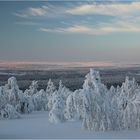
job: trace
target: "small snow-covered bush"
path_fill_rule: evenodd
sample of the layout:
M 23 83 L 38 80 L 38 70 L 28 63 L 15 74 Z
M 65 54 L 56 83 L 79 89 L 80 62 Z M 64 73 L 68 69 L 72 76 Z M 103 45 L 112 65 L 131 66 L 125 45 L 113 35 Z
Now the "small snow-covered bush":
M 2 110 L 0 112 L 0 118 L 3 119 L 11 119 L 20 118 L 20 115 L 19 114 L 13 106 L 9 104 L 6 104 Z
M 32 97 L 27 95 L 23 95 L 23 96 L 20 100 L 18 105 L 17 103 L 16 109 L 18 112 L 23 113 L 31 113 L 34 109 L 34 105 L 32 101 Z

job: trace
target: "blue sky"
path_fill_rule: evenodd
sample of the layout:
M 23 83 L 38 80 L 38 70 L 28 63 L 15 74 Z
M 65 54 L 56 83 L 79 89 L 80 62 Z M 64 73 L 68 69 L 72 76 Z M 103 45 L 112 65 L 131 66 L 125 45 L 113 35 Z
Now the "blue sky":
M 140 54 L 139 56 L 140 48 L 140 1 L 124 0 L 113 0 L 107 1 L 93 0 L 91 1 L 38 1 L 40 2 L 34 1 L 10 1 L 4 2 L 0 1 L 0 60 L 7 61 L 37 61 L 60 62 L 89 62 L 94 61 L 126 63 L 140 63 Z

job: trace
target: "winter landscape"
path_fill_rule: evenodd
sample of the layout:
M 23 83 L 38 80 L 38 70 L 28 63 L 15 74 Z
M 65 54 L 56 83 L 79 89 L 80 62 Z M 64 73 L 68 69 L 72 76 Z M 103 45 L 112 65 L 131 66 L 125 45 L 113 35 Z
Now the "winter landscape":
M 105 84 L 102 83 L 99 71 L 93 70 L 95 69 L 90 69 L 85 78 L 83 85 L 81 89 L 77 89 L 73 91 L 69 89 L 64 85 L 60 79 L 58 87 L 55 86 L 51 79 L 48 80 L 46 89 L 42 89 L 38 90 L 38 85 L 37 81 L 32 81 L 28 89 L 24 90 L 20 90 L 15 77 L 10 77 L 5 85 L 0 87 L 0 109 L 1 126 L 0 137 L 3 138 L 70 138 L 126 138 L 140 138 L 139 128 L 140 130 L 140 87 L 134 78 L 130 80 L 127 76 L 121 86 L 116 87 L 112 86 L 107 88 Z
M 42 1 L 14 1 L 0 1 L 0 139 L 140 139 L 140 47 L 140 2 L 137 0 L 100 0 L 56 1 L 52 0 Z

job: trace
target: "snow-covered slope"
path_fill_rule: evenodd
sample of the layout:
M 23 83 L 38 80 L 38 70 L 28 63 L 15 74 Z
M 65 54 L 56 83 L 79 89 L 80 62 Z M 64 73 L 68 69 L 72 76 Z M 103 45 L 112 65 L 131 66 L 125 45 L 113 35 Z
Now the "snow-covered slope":
M 33 81 L 30 87 L 23 92 L 23 91 L 19 89 L 16 78 L 12 77 L 8 79 L 8 83 L 4 86 L 0 87 L 0 138 L 140 138 L 140 87 L 134 79 L 130 80 L 127 76 L 121 87 L 116 88 L 112 86 L 109 90 L 103 83 L 102 84 L 99 72 L 92 69 L 90 71 L 86 76 L 82 89 L 78 89 L 73 92 L 71 91 L 63 85 L 60 79 L 59 86 L 58 90 L 50 79 L 47 85 L 46 91 L 42 89 L 38 91 L 38 86 L 37 81 Z
M 56 138 L 60 139 L 65 138 L 65 139 L 72 138 L 70 139 L 77 138 L 85 138 L 83 139 L 92 138 L 113 138 L 111 139 L 118 138 L 124 138 L 128 139 L 133 138 L 140 138 L 140 131 L 112 131 L 102 132 L 98 132 L 83 130 L 81 128 L 81 122 L 77 121 L 72 121 L 63 123 L 53 124 L 48 121 L 48 112 L 42 111 L 37 111 L 30 114 L 23 115 L 22 114 L 20 119 L 8 120 L 1 120 L 0 123 L 0 139 L 5 139 L 3 138 L 12 139 L 10 138 L 17 139 L 28 138 L 28 139 L 32 138 L 32 139 L 36 138 L 40 139 L 41 138 L 51 138 L 55 139 Z

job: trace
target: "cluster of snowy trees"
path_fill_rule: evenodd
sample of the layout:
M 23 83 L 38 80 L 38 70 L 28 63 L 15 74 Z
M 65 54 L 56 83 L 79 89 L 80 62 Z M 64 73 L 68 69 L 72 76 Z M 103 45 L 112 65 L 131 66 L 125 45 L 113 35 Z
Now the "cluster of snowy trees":
M 74 92 L 71 91 L 62 84 L 60 80 L 58 89 L 57 90 L 50 78 L 47 85 L 46 91 L 42 89 L 38 92 L 38 85 L 37 81 L 33 81 L 29 88 L 23 92 L 19 88 L 15 77 L 8 78 L 8 83 L 4 86 L 0 87 L 0 119 L 7 118 L 19 118 L 21 113 L 29 113 L 33 111 L 38 111 L 43 110 L 49 112 L 49 122 L 55 123 L 67 121 L 72 120 L 78 120 L 82 121 L 82 127 L 85 129 L 97 131 L 117 130 L 136 129 L 140 129 L 140 86 L 136 82 L 134 78 L 131 80 L 127 77 L 121 87 L 117 85 L 117 88 L 113 87 L 113 86 L 109 89 L 102 83 L 99 72 L 92 69 L 90 69 L 90 72 L 86 75 L 84 83 L 82 89 L 75 90 Z

